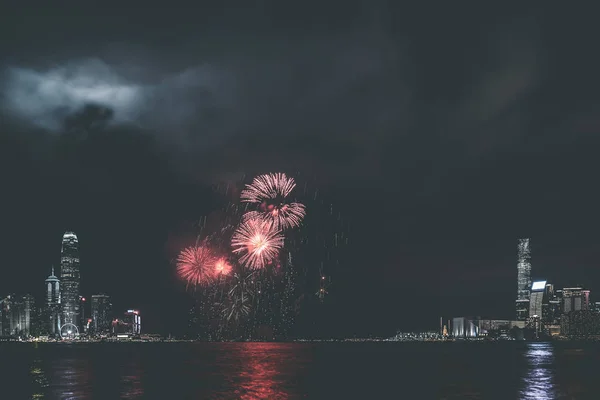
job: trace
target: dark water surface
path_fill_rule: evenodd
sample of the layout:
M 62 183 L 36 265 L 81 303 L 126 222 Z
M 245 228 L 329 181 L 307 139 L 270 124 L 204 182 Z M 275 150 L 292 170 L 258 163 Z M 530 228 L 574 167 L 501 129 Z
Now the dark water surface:
M 535 343 L 513 342 L 480 343 L 171 343 L 57 344 L 0 343 L 0 400 L 37 399 L 159 399 L 164 400 L 197 399 L 422 399 L 600 399 L 600 343 Z

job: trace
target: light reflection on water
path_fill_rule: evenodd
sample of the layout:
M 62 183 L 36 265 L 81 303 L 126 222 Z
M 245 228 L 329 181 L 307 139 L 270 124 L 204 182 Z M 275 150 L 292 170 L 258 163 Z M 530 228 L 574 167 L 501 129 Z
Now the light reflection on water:
M 557 398 L 556 388 L 554 381 L 554 350 L 552 344 L 548 343 L 532 343 L 528 345 L 528 349 L 525 355 L 528 369 L 526 374 L 523 378 L 523 388 L 521 392 L 521 400 L 553 400 Z
M 62 358 L 51 363 L 51 371 L 49 371 L 53 398 L 65 400 L 79 400 L 90 399 L 92 386 L 90 376 L 89 361 L 84 358 Z
M 45 392 L 49 384 L 44 371 L 41 359 L 37 358 L 33 360 L 30 370 L 30 374 L 32 383 L 32 399 L 45 399 Z
M 78 399 L 148 399 L 152 400 L 207 399 L 341 399 L 435 398 L 451 400 L 466 399 L 588 399 L 597 400 L 600 387 L 595 368 L 600 358 L 600 343 L 574 344 L 570 342 L 545 343 L 501 342 L 495 343 L 328 343 L 310 344 L 288 343 L 192 343 L 170 344 L 101 344 L 91 345 L 47 344 L 34 348 L 27 344 L 0 344 L 0 379 L 0 400 L 37 399 L 49 400 Z
M 125 366 L 121 373 L 121 384 L 123 388 L 121 395 L 121 399 L 132 399 L 141 398 L 144 393 L 142 382 L 143 369 L 140 361 L 137 356 L 134 360 L 127 364 Z
M 277 378 L 280 374 L 277 367 L 282 364 L 282 360 L 277 357 L 273 357 L 273 345 L 266 343 L 254 343 L 240 348 L 239 356 L 244 366 L 239 375 L 241 379 L 239 392 L 240 400 L 262 399 L 277 400 L 288 399 L 288 395 L 282 390 L 281 385 Z

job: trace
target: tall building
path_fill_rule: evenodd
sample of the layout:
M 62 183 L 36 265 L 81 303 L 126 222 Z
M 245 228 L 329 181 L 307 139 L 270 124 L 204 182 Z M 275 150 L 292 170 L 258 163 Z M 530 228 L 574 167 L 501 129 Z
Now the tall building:
M 113 333 L 118 335 L 120 334 L 135 335 L 139 335 L 141 332 L 141 318 L 138 310 L 131 309 L 126 311 L 124 317 L 122 320 L 115 319 L 112 324 L 113 326 Z
M 32 309 L 34 306 L 34 296 L 28 295 L 20 296 L 10 295 L 0 301 L 1 313 L 0 319 L 2 323 L 2 336 L 29 336 L 30 334 L 32 318 Z
M 85 310 L 86 308 L 86 298 L 82 296 L 79 296 L 79 300 L 80 310 L 79 317 L 80 321 L 79 325 L 82 329 L 86 324 L 87 323 Z
M 35 298 L 31 295 L 27 294 L 17 299 L 17 305 L 15 315 L 15 325 L 18 331 L 20 336 L 28 336 L 31 334 L 31 330 L 32 320 L 35 318 L 33 310 L 35 306 Z
M 530 243 L 530 239 L 518 239 L 517 270 L 517 283 L 516 314 L 516 319 L 522 321 L 528 318 L 528 314 L 531 283 L 531 264 Z
M 543 308 L 544 299 L 547 299 L 547 294 L 546 281 L 535 281 L 531 286 L 529 316 L 529 326 L 534 328 L 537 338 L 542 331 L 544 314 L 543 313 L 544 307 Z
M 544 301 L 543 308 L 543 320 L 546 325 L 560 325 L 560 317 L 562 313 L 561 307 L 562 301 L 562 289 L 555 290 L 551 284 L 546 284 L 546 293 L 547 297 Z
M 10 336 L 10 322 L 11 300 L 11 295 L 4 298 L 0 298 L 0 336 Z
M 561 325 L 560 329 L 561 335 L 573 338 L 586 338 L 591 336 L 600 337 L 600 314 L 589 310 L 577 310 L 565 314 L 561 320 Z
M 50 335 L 56 335 L 60 334 L 60 305 L 61 301 L 60 286 L 60 280 L 55 276 L 54 267 L 52 267 L 51 275 L 45 280 L 46 285 L 45 318 L 46 319 L 45 324 L 46 324 L 45 329 Z
M 573 311 L 586 311 L 590 309 L 589 298 L 590 294 L 590 290 L 585 290 L 579 286 L 575 288 L 563 288 L 562 294 L 563 302 L 563 313 L 566 314 Z
M 479 334 L 479 317 L 459 317 L 453 318 L 452 325 L 453 338 L 476 338 Z
M 141 318 L 140 314 L 138 310 L 133 310 L 129 309 L 125 314 L 124 322 L 126 323 L 129 329 L 129 333 L 136 335 L 137 334 L 138 336 L 141 332 Z
M 77 236 L 72 232 L 67 231 L 63 236 L 61 252 L 61 305 L 62 313 L 61 324 L 62 334 L 69 332 L 73 334 L 79 333 L 79 325 L 80 321 L 79 317 L 80 309 L 80 269 L 79 248 Z
M 530 300 L 529 317 L 543 319 L 543 301 L 545 297 L 546 293 L 546 281 L 537 281 L 532 283 L 531 289 Z
M 104 294 L 99 294 L 91 296 L 91 307 L 92 329 L 95 334 L 99 334 L 110 333 L 111 329 L 112 316 L 111 315 L 112 306 L 109 296 Z

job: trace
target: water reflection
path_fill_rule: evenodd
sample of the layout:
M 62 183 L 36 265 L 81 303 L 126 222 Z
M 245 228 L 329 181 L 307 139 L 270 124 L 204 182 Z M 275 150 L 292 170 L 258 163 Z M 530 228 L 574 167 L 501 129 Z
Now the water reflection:
M 32 385 L 32 399 L 45 399 L 45 393 L 49 385 L 48 380 L 45 375 L 43 367 L 42 360 L 38 358 L 34 359 L 30 368 L 30 373 Z
M 525 356 L 527 363 L 527 373 L 523 380 L 524 387 L 521 393 L 521 399 L 526 400 L 552 400 L 557 398 L 556 389 L 554 381 L 554 361 L 553 346 L 549 343 L 530 343 Z
M 88 361 L 84 358 L 62 358 L 53 362 L 52 366 L 51 387 L 54 398 L 68 400 L 83 400 L 91 398 L 91 391 L 90 366 Z
M 259 399 L 280 400 L 287 399 L 290 397 L 284 387 L 281 371 L 279 370 L 285 362 L 285 353 L 281 351 L 280 345 L 272 343 L 246 343 L 240 349 L 240 361 L 244 367 L 240 372 L 241 381 L 239 385 L 240 389 L 235 391 L 241 400 Z
M 121 375 L 121 384 L 122 386 L 121 399 L 129 399 L 140 398 L 143 396 L 144 392 L 142 384 L 142 379 L 143 369 L 140 361 L 138 357 L 133 360 L 124 366 Z

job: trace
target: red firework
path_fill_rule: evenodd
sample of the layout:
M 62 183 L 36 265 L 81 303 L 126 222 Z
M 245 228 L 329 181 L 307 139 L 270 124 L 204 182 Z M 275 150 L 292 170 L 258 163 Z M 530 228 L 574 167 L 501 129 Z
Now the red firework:
M 280 230 L 274 228 L 272 224 L 259 219 L 245 219 L 240 225 L 233 234 L 231 243 L 234 253 L 239 253 L 243 254 L 239 260 L 242 264 L 253 269 L 263 268 L 277 258 L 279 251 L 283 246 L 284 238 Z
M 214 267 L 214 273 L 216 277 L 223 276 L 227 276 L 231 273 L 232 267 L 227 261 L 225 258 L 220 258 L 215 262 Z
M 213 280 L 215 276 L 215 265 L 217 260 L 210 249 L 203 245 L 195 247 L 189 247 L 182 250 L 177 259 L 177 273 L 179 277 L 187 282 L 187 285 L 202 286 L 210 284 Z
M 258 204 L 260 211 L 253 211 L 246 214 L 244 218 L 251 219 L 261 218 L 265 221 L 270 221 L 277 230 L 298 227 L 302 221 L 305 215 L 305 205 L 296 202 L 287 203 L 287 198 L 296 186 L 295 180 L 283 173 L 272 173 L 257 176 L 241 193 L 240 196 L 242 202 Z

